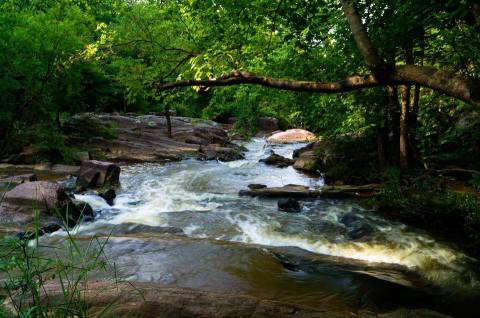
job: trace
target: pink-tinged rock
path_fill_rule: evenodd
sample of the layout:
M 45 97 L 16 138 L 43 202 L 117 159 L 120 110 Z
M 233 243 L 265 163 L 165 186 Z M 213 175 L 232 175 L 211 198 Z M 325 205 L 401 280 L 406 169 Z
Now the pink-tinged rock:
M 306 130 L 300 129 L 290 129 L 283 132 L 279 132 L 274 134 L 267 138 L 268 143 L 280 144 L 295 143 L 310 142 L 316 140 L 315 134 Z

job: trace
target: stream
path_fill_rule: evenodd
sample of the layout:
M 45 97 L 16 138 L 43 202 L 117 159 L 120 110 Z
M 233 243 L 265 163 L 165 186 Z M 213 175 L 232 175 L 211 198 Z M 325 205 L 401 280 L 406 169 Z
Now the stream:
M 76 234 L 87 236 L 114 233 L 109 239 L 106 249 L 107 255 L 115 260 L 121 275 L 129 280 L 161 283 L 211 291 L 246 294 L 308 306 L 346 311 L 364 309 L 382 312 L 400 307 L 429 308 L 457 316 L 463 316 L 475 307 L 480 288 L 477 261 L 468 257 L 450 244 L 437 241 L 424 232 L 400 223 L 388 220 L 348 200 L 314 199 L 301 201 L 302 213 L 278 212 L 277 200 L 239 196 L 238 192 L 253 183 L 275 186 L 298 184 L 314 187 L 323 185 L 322 178 L 311 178 L 291 168 L 277 168 L 257 162 L 269 155 L 272 149 L 278 154 L 291 158 L 294 150 L 304 145 L 267 145 L 263 139 L 256 138 L 244 145 L 249 149 L 244 160 L 226 162 L 188 160 L 163 164 L 140 164 L 122 167 L 121 187 L 113 206 L 108 206 L 103 199 L 93 193 L 75 196 L 88 202 L 97 213 L 95 221 L 81 225 Z M 368 230 L 352 237 L 349 220 L 352 216 Z M 62 240 L 63 232 L 56 232 L 44 238 L 51 241 Z M 178 235 L 174 229 L 182 230 L 185 235 Z M 158 230 L 169 226 L 170 231 Z

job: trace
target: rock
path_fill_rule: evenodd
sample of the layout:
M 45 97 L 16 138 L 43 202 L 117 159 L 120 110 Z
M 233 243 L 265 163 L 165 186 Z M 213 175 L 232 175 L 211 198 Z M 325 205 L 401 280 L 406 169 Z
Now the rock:
M 281 197 L 300 198 L 319 197 L 339 199 L 346 198 L 353 198 L 361 196 L 369 196 L 375 194 L 381 187 L 377 184 L 368 184 L 370 185 L 356 186 L 347 185 L 339 186 L 325 186 L 314 189 L 309 189 L 309 187 L 300 185 L 288 185 L 281 187 L 267 187 L 255 189 L 242 190 L 238 194 L 242 196 L 263 197 Z
M 298 306 L 278 301 L 268 300 L 245 295 L 226 293 L 218 293 L 171 286 L 167 286 L 156 283 L 122 282 L 115 284 L 109 281 L 89 281 L 84 285 L 79 285 L 79 290 L 88 308 L 88 317 L 100 317 L 98 316 L 125 318 L 130 317 L 188 317 L 207 318 L 211 317 L 222 318 L 236 317 L 241 318 L 265 318 L 270 317 L 285 318 L 289 317 L 304 318 L 332 318 L 351 317 L 352 315 L 323 308 L 319 309 Z M 39 297 L 44 300 L 48 299 L 49 303 L 57 303 L 61 304 L 64 299 L 61 285 L 53 283 L 46 283 L 42 289 Z M 7 309 L 14 311 L 11 301 L 7 301 L 5 305 Z M 22 305 L 26 307 L 31 305 L 29 297 Z
M 112 188 L 111 188 L 101 192 L 99 194 L 100 198 L 101 197 L 111 206 L 115 205 L 114 204 L 114 200 L 116 196 L 116 193 L 114 189 Z
M 287 199 L 282 199 L 278 200 L 277 204 L 278 208 L 279 211 L 290 212 L 296 213 L 301 211 L 301 207 L 299 201 L 295 199 L 291 198 L 285 198 Z
M 27 182 L 36 181 L 37 181 L 37 175 L 33 173 L 28 173 L 30 174 L 26 174 L 11 176 L 5 176 L 1 178 L 0 179 L 0 186 L 7 186 L 16 185 Z
M 31 226 L 34 221 L 34 211 L 39 211 L 39 216 L 40 226 L 53 223 L 58 224 L 65 222 L 70 226 L 76 224 L 82 214 L 89 217 L 93 217 L 93 211 L 89 205 L 81 201 L 73 200 L 58 183 L 43 181 L 34 181 L 21 184 L 6 193 L 0 206 L 0 222 L 13 224 L 18 224 L 24 226 Z
M 303 152 L 300 157 L 296 160 L 293 166 L 296 169 L 309 172 L 317 172 L 319 168 L 319 164 L 317 159 L 313 151 L 306 151 L 308 152 Z
M 264 159 L 261 159 L 260 162 L 262 162 L 268 165 L 274 165 L 274 166 L 282 168 L 287 167 L 294 164 L 295 161 L 273 153 L 268 157 Z
M 93 160 L 83 161 L 80 170 L 79 175 L 76 182 L 77 187 L 81 189 L 95 188 L 99 188 L 109 186 L 115 186 L 119 184 L 120 167 L 113 163 Z
M 259 117 L 257 121 L 257 129 L 261 132 L 272 132 L 278 130 L 278 119 L 271 117 Z
M 209 144 L 201 147 L 201 155 L 202 153 L 201 159 L 206 160 L 232 161 L 237 160 L 244 159 L 244 156 L 242 152 L 240 147 L 224 147 L 218 144 Z
M 253 190 L 258 189 L 262 189 L 267 187 L 266 185 L 260 184 L 250 184 L 249 183 L 248 188 Z
M 300 185 L 287 185 L 282 187 L 273 187 L 269 188 L 267 187 L 257 189 L 243 190 L 239 191 L 239 195 L 244 196 L 251 196 L 270 197 L 274 198 L 275 197 L 284 197 L 301 198 L 310 197 L 316 193 L 308 189 L 308 187 Z
M 344 224 L 347 229 L 346 237 L 350 240 L 356 240 L 362 238 L 371 234 L 374 232 L 374 228 L 370 225 L 367 222 L 364 218 L 359 216 L 352 212 L 341 217 L 339 221 L 340 223 Z
M 288 131 L 281 132 L 274 134 L 267 138 L 267 142 L 270 143 L 284 144 L 289 143 L 293 143 L 310 142 L 316 139 L 316 135 L 306 130 L 300 129 L 289 129 Z

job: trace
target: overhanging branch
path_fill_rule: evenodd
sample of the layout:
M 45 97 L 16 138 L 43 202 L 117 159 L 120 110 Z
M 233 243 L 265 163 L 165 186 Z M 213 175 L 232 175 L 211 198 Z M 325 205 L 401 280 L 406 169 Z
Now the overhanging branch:
M 458 75 L 452 72 L 440 70 L 429 67 L 409 65 L 395 67 L 392 72 L 380 80 L 375 76 L 371 74 L 367 75 L 355 75 L 347 77 L 342 80 L 334 82 L 319 82 L 311 81 L 289 80 L 257 75 L 249 72 L 239 71 L 233 71 L 215 79 L 199 80 L 181 80 L 173 82 L 161 83 L 154 84 L 157 90 L 165 90 L 183 87 L 200 86 L 210 87 L 215 86 L 230 86 L 244 84 L 251 84 L 278 89 L 305 92 L 328 93 L 340 93 L 380 86 L 411 84 L 429 88 L 455 98 L 462 100 L 475 106 L 480 107 L 480 80 L 476 78 L 469 78 Z

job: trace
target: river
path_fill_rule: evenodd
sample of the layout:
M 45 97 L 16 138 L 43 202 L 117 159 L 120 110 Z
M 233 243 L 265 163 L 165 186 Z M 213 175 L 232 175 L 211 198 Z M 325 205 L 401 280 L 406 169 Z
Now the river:
M 94 193 L 75 196 L 91 204 L 97 214 L 96 221 L 80 226 L 76 235 L 105 234 L 115 228 L 126 235 L 112 235 L 105 252 L 117 263 L 121 273 L 128 280 L 149 281 L 220 292 L 241 293 L 316 307 L 325 307 L 351 311 L 362 309 L 385 311 L 399 306 L 414 307 L 426 307 L 460 316 L 475 307 L 475 295 L 479 295 L 478 263 L 465 255 L 452 245 L 437 241 L 423 231 L 384 218 L 351 201 L 319 199 L 302 201 L 302 213 L 278 212 L 276 200 L 238 196 L 238 192 L 253 183 L 275 186 L 298 184 L 314 187 L 323 185 L 322 178 L 311 178 L 291 168 L 276 168 L 258 162 L 272 151 L 291 158 L 293 151 L 303 145 L 267 145 L 263 139 L 256 138 L 245 145 L 248 149 L 244 160 L 226 162 L 188 160 L 163 164 L 139 164 L 122 167 L 120 191 L 112 207 Z M 344 217 L 353 215 L 370 230 L 359 237 L 348 237 L 349 229 Z M 186 236 L 160 232 L 153 229 L 165 227 L 181 229 Z M 62 239 L 62 231 L 49 235 L 49 240 Z

